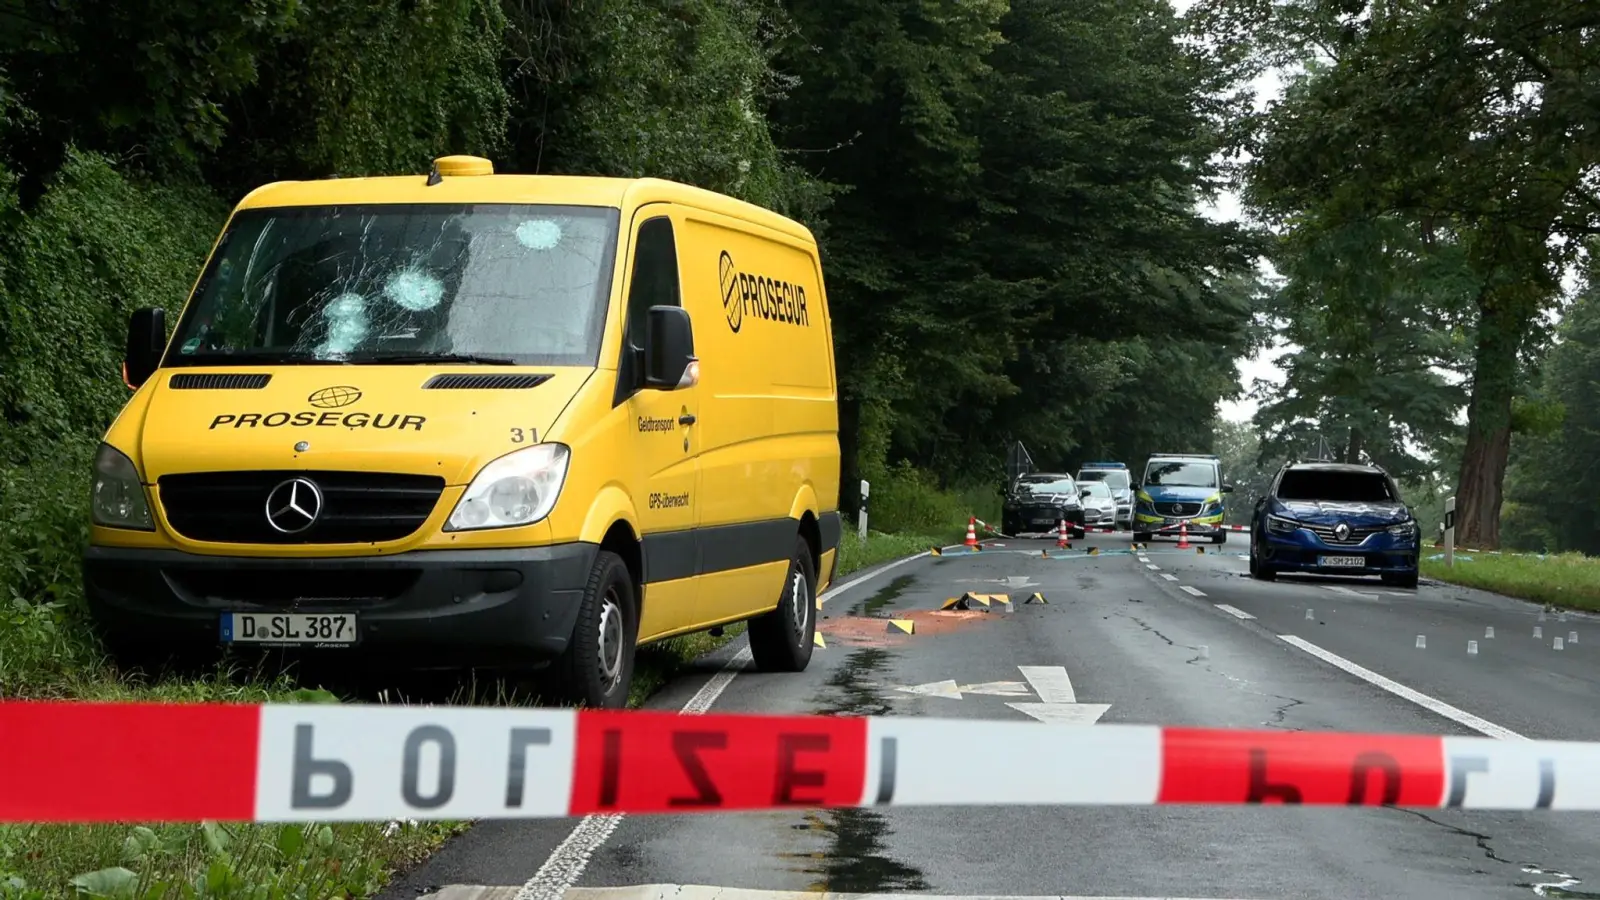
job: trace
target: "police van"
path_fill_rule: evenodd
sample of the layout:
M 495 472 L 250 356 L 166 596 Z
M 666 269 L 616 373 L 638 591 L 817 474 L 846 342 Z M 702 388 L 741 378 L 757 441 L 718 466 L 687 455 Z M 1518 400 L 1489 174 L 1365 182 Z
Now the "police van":
M 94 464 L 91 543 L 83 564 L 89 608 L 114 655 L 131 662 L 186 649 L 264 645 L 420 667 L 553 667 L 568 697 L 594 707 L 625 704 L 637 645 L 746 620 L 755 663 L 764 670 L 804 670 L 813 649 L 817 594 L 831 582 L 840 538 L 838 413 L 831 329 L 816 241 L 801 224 L 736 199 L 664 180 L 496 175 L 488 159 L 441 157 L 427 175 L 275 183 L 253 191 L 235 208 L 169 337 L 162 309 L 137 310 L 130 322 L 124 377 L 134 394 L 106 435 Z
M 1150 456 L 1136 491 L 1133 528 L 1135 541 L 1147 541 L 1155 534 L 1177 536 L 1181 532 L 1190 538 L 1208 538 L 1215 544 L 1225 544 L 1227 533 L 1223 526 L 1225 511 L 1224 494 L 1233 492 L 1234 486 L 1223 481 L 1219 456 L 1203 454 L 1157 453 Z

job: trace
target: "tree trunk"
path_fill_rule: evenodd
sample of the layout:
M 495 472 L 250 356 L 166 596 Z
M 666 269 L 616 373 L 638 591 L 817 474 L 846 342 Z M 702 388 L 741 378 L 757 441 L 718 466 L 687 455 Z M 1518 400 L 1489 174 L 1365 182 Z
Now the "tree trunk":
M 1353 427 L 1349 431 L 1348 441 L 1344 456 L 1344 462 L 1351 464 L 1357 464 L 1361 463 L 1362 442 L 1359 430 Z
M 1488 290 L 1481 298 L 1474 363 L 1472 400 L 1469 405 L 1467 435 L 1457 484 L 1456 541 L 1459 546 L 1498 550 L 1500 542 L 1499 528 L 1504 479 L 1510 447 L 1512 402 L 1516 389 L 1517 355 L 1528 320 L 1516 298 Z

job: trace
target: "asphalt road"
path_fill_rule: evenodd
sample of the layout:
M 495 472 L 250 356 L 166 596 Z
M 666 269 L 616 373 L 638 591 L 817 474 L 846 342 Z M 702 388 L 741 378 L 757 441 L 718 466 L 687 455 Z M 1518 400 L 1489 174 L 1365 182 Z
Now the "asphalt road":
M 991 541 L 986 552 L 919 559 L 879 573 L 829 598 L 820 624 L 828 644 L 800 676 L 743 673 L 739 641 L 724 648 L 658 695 L 650 705 L 663 709 L 926 716 L 1027 721 L 1009 702 L 1029 702 L 1060 666 L 1082 704 L 1106 705 L 1099 722 L 1600 740 L 1600 618 L 1540 614 L 1538 606 L 1453 586 L 1425 583 L 1414 592 L 1356 579 L 1283 578 L 1270 585 L 1247 578 L 1244 534 L 1199 553 L 1159 541 L 1139 555 L 1121 534 L 1092 536 L 1064 558 L 1040 558 L 1053 541 Z M 899 809 L 646 817 L 480 824 L 393 885 L 386 898 L 552 898 L 575 886 L 586 900 L 771 899 L 769 892 L 1202 898 L 1600 897 L 1600 818 L 1578 814 L 1255 806 L 1213 807 Z M 927 616 L 946 598 L 969 590 L 1009 593 L 1018 604 L 1009 615 Z M 1049 768 L 1051 759 L 977 758 L 950 747 L 950 778 L 980 767 Z M 886 635 L 876 615 L 917 617 L 913 635 Z M 1019 605 L 1034 590 L 1048 597 L 1048 605 Z

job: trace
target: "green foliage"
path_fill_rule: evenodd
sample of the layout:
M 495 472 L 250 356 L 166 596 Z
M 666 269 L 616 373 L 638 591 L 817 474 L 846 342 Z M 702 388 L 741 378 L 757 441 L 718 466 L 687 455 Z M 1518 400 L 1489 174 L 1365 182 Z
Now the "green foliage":
M 1340 225 L 1390 213 L 1418 224 L 1422 234 L 1447 233 L 1458 246 L 1477 284 L 1469 422 L 1459 470 L 1459 519 L 1463 540 L 1488 547 L 1498 544 L 1501 490 L 1512 431 L 1512 406 L 1524 364 L 1542 351 L 1540 316 L 1559 295 L 1558 271 L 1600 226 L 1600 211 L 1585 184 L 1600 161 L 1600 137 L 1585 126 L 1600 95 L 1600 47 L 1585 36 L 1600 21 L 1586 4 L 1488 4 L 1460 1 L 1426 4 L 1318 4 L 1295 0 L 1210 0 L 1205 4 L 1221 23 L 1233 15 L 1254 21 L 1263 44 L 1274 52 L 1317 57 L 1283 100 L 1258 120 L 1259 129 L 1243 142 L 1253 151 L 1248 198 L 1257 208 L 1281 218 L 1314 210 Z
M 1600 278 L 1592 262 L 1581 295 L 1566 311 L 1558 332 L 1559 340 L 1548 356 L 1537 394 L 1518 405 L 1524 429 L 1513 440 L 1514 457 L 1507 478 L 1508 515 L 1504 525 L 1509 545 L 1530 550 L 1577 551 L 1600 556 L 1600 507 L 1594 499 L 1600 495 L 1600 469 L 1592 461 L 1600 458 L 1600 409 L 1594 400 L 1600 385 Z
M 1427 241 L 1413 225 L 1391 216 L 1336 224 L 1314 213 L 1299 217 L 1280 244 L 1277 263 L 1286 280 L 1267 306 L 1281 340 L 1298 349 L 1281 360 L 1286 375 L 1282 385 L 1261 385 L 1255 395 L 1264 402 L 1255 416 L 1268 451 L 1280 457 L 1303 452 L 1325 439 L 1342 462 L 1377 462 L 1401 480 L 1415 478 L 1430 470 L 1443 444 L 1458 432 L 1454 417 L 1467 400 L 1460 378 L 1468 367 L 1467 352 L 1472 340 L 1470 315 L 1479 286 L 1469 269 L 1460 246 L 1443 234 Z
M 1235 491 L 1226 497 L 1226 520 L 1227 524 L 1250 525 L 1255 504 L 1267 491 L 1273 478 L 1286 459 L 1263 449 L 1258 437 L 1250 424 L 1219 419 L 1214 425 L 1215 437 L 1214 450 L 1221 460 L 1224 480 L 1235 485 Z
M 0 236 L 0 374 L 0 462 L 19 464 L 40 460 L 79 464 L 76 446 L 97 439 L 127 399 L 127 392 L 119 377 L 128 313 L 139 306 L 163 306 L 173 313 L 182 305 L 226 211 L 208 190 L 182 183 L 152 183 L 121 174 L 106 157 L 72 152 L 36 207 L 17 217 L 17 227 Z M 62 460 L 63 447 L 73 454 Z
M 452 153 L 490 154 L 503 148 L 510 101 L 499 73 L 506 19 L 498 0 L 333 0 L 305 6 L 293 30 L 261 64 L 259 78 L 226 105 L 236 152 L 219 153 L 210 165 L 232 195 L 279 178 L 395 174 L 426 171 L 433 158 Z

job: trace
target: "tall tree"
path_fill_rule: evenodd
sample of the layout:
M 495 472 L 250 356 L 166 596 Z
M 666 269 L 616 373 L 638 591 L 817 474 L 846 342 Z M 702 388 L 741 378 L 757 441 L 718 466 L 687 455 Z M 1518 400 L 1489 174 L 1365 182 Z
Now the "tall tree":
M 1300 451 L 1316 436 L 1335 445 L 1339 459 L 1349 462 L 1377 462 L 1402 480 L 1430 472 L 1442 443 L 1456 432 L 1455 417 L 1467 398 L 1462 382 L 1471 332 L 1467 314 L 1477 287 L 1458 244 L 1441 236 L 1432 242 L 1422 240 L 1412 226 L 1392 216 L 1333 224 L 1312 214 L 1298 219 L 1273 256 L 1286 281 L 1269 304 L 1281 338 L 1298 350 L 1283 356 L 1284 382 L 1260 386 L 1254 394 L 1262 403 L 1255 417 L 1266 450 L 1281 455 Z
M 1282 215 L 1315 208 L 1349 220 L 1396 212 L 1421 223 L 1424 233 L 1442 227 L 1456 236 L 1478 281 L 1469 423 L 1458 476 L 1460 537 L 1470 545 L 1497 546 L 1501 492 L 1513 427 L 1513 403 L 1525 358 L 1538 351 L 1539 317 L 1558 295 L 1560 269 L 1571 260 L 1581 239 L 1600 230 L 1600 201 L 1593 184 L 1600 161 L 1600 132 L 1591 127 L 1600 92 L 1600 43 L 1592 39 L 1600 23 L 1600 6 L 1582 3 L 1489 3 L 1482 0 L 1444 0 L 1428 3 L 1210 0 L 1264 26 L 1259 33 L 1287 37 L 1278 48 L 1314 49 L 1324 63 L 1268 115 L 1250 170 L 1253 203 Z

